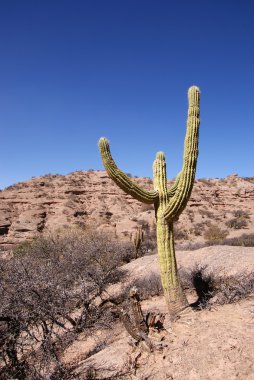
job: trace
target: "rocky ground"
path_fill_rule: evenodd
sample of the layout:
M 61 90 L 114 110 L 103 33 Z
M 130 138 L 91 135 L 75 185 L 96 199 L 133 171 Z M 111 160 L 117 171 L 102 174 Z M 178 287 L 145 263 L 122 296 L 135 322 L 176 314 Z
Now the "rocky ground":
M 253 344 L 254 334 L 254 297 L 253 293 L 254 257 L 254 248 L 214 246 L 194 251 L 185 251 L 178 252 L 178 260 L 182 268 L 188 272 L 197 266 L 206 267 L 207 275 L 212 275 L 215 280 L 223 279 L 225 287 L 232 278 L 239 284 L 243 284 L 243 278 L 252 278 L 252 293 L 246 294 L 243 298 L 235 296 L 233 303 L 219 304 L 218 297 L 210 299 L 210 308 L 192 312 L 183 313 L 180 319 L 173 323 L 169 320 L 163 296 L 151 296 L 142 301 L 143 312 L 165 313 L 164 330 L 159 331 L 151 330 L 149 335 L 154 347 L 151 353 L 144 343 L 134 345 L 129 336 L 120 323 L 115 325 L 113 330 L 98 331 L 88 339 L 81 336 L 79 340 L 74 342 L 65 352 L 64 357 L 66 363 L 79 363 L 75 373 L 82 379 L 101 379 L 164 380 L 168 379 L 181 380 L 229 380 L 233 379 L 248 380 L 254 379 L 254 348 Z M 146 279 L 147 283 L 158 273 L 157 256 L 148 256 L 136 260 L 128 264 L 124 268 L 127 274 L 125 282 L 110 288 L 111 295 L 117 293 L 139 280 Z M 187 294 L 190 302 L 196 301 L 196 294 L 190 288 Z M 96 348 L 95 353 L 89 356 L 88 352 Z M 234 286 L 230 286 L 229 290 L 232 295 Z
M 76 379 L 105 379 L 162 380 L 167 379 L 182 380 L 231 379 L 250 380 L 254 379 L 254 351 L 253 347 L 254 329 L 254 300 L 253 296 L 254 254 L 254 247 L 236 247 L 224 245 L 216 245 L 190 251 L 178 248 L 194 244 L 202 244 L 208 239 L 213 239 L 207 232 L 211 227 L 218 227 L 223 236 L 221 240 L 254 233 L 254 178 L 241 178 L 236 175 L 232 175 L 224 179 L 196 179 L 191 199 L 176 225 L 177 255 L 178 263 L 189 301 L 194 302 L 197 298 L 194 288 L 190 284 L 190 274 L 200 269 L 207 280 L 211 278 L 213 285 L 213 296 L 209 301 L 209 308 L 183 314 L 180 319 L 172 324 L 169 319 L 160 286 L 157 255 L 147 255 L 131 262 L 123 267 L 125 275 L 121 282 L 107 289 L 106 297 L 116 297 L 134 285 L 138 286 L 143 297 L 142 308 L 144 312 L 152 312 L 165 315 L 164 327 L 161 331 L 151 330 L 149 335 L 154 347 L 150 352 L 144 343 L 135 345 L 119 321 L 109 330 L 103 329 L 92 332 L 88 336 L 82 333 L 63 353 L 63 359 L 66 364 L 76 364 Z M 77 171 L 66 176 L 58 175 L 47 175 L 16 184 L 0 192 L 0 249 L 3 253 L 11 251 L 15 246 L 44 232 L 78 226 L 82 229 L 94 228 L 110 233 L 114 239 L 129 240 L 138 226 L 142 226 L 146 240 L 154 240 L 155 221 L 152 207 L 141 204 L 122 192 L 108 177 L 104 171 Z M 132 178 L 142 186 L 152 189 L 152 180 L 148 178 Z
M 254 297 L 231 305 L 219 306 L 210 311 L 202 310 L 188 318 L 180 319 L 171 326 L 167 326 L 166 330 L 159 333 L 151 332 L 150 337 L 156 348 L 150 353 L 145 346 L 132 347 L 126 332 L 119 331 L 118 336 L 111 339 L 106 348 L 87 359 L 80 362 L 76 373 L 80 375 L 82 379 L 86 379 L 86 372 L 89 368 L 95 379 L 163 380 L 169 379 L 180 380 L 229 380 L 233 379 L 248 380 L 253 380 L 254 376 L 253 324 L 254 312 Z M 167 312 L 162 298 L 156 298 L 149 302 L 143 303 L 143 309 L 154 310 L 155 305 L 157 310 Z M 76 350 L 82 351 L 82 342 L 76 343 Z M 74 355 L 75 351 L 70 351 L 65 356 Z
M 104 171 L 78 171 L 67 175 L 47 175 L 16 184 L 0 191 L 0 246 L 2 251 L 9 250 L 26 239 L 30 239 L 44 231 L 75 226 L 86 228 L 90 227 L 100 229 L 119 239 L 129 239 L 139 225 L 143 226 L 146 237 L 153 236 L 155 227 L 154 212 L 152 206 L 142 204 L 124 193 L 110 180 Z M 224 179 L 202 179 L 196 180 L 190 201 L 180 218 L 176 226 L 176 240 L 181 243 L 203 242 L 205 232 L 211 224 L 227 231 L 228 237 L 238 236 L 244 233 L 254 233 L 254 178 L 241 178 L 234 174 Z M 152 180 L 148 178 L 132 178 L 142 186 L 148 189 L 152 189 Z M 236 219 L 234 213 L 240 210 L 245 214 L 239 216 L 235 227 L 226 226 L 230 220 Z

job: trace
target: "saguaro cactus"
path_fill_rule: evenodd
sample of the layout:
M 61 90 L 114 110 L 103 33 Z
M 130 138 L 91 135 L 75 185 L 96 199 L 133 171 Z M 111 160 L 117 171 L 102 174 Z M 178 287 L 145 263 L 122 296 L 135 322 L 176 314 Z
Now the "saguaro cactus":
M 123 190 L 128 194 L 132 195 L 135 199 L 148 204 L 154 204 L 157 227 L 157 244 L 160 266 L 161 278 L 165 296 L 169 311 L 172 318 L 189 305 L 180 282 L 175 255 L 173 224 L 178 218 L 185 207 L 190 196 L 194 182 L 198 152 L 199 114 L 200 92 L 198 87 L 192 86 L 188 92 L 188 99 L 189 103 L 187 125 L 184 148 L 184 152 L 182 169 L 176 178 L 175 182 L 168 190 L 167 186 L 166 167 L 165 157 L 163 152 L 158 152 L 153 165 L 154 183 L 154 191 L 148 191 L 141 188 L 117 167 L 111 155 L 108 140 L 104 138 L 99 139 L 99 147 L 102 159 L 106 170 L 111 179 Z

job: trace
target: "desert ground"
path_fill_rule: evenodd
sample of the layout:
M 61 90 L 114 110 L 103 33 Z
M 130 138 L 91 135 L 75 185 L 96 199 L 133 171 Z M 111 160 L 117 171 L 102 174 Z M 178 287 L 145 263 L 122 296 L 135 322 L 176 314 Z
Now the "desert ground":
M 87 342 L 81 339 L 68 348 L 65 354 L 65 361 L 79 361 L 77 372 L 81 377 L 88 369 L 94 374 L 94 378 L 144 379 L 184 379 L 188 380 L 213 379 L 254 379 L 254 350 L 253 345 L 254 331 L 253 327 L 254 319 L 253 277 L 254 267 L 254 248 L 214 246 L 193 251 L 179 251 L 177 255 L 181 268 L 189 272 L 198 265 L 206 268 L 206 275 L 212 274 L 215 281 L 222 280 L 223 285 L 215 296 L 210 299 L 209 307 L 201 308 L 194 312 L 189 311 L 183 312 L 180 318 L 172 323 L 168 317 L 167 310 L 163 296 L 149 295 L 146 289 L 151 281 L 150 293 L 153 293 L 154 279 L 159 273 L 158 265 L 156 256 L 149 256 L 140 258 L 125 266 L 127 280 L 117 286 L 112 286 L 110 290 L 111 296 L 125 288 L 129 288 L 133 283 L 140 284 L 145 280 L 145 286 L 141 287 L 145 298 L 142 302 L 143 313 L 152 312 L 159 314 L 165 314 L 164 328 L 160 331 L 153 328 L 149 334 L 154 347 L 151 353 L 143 341 L 137 345 L 133 344 L 132 340 L 121 324 L 114 326 L 113 331 L 102 331 Z M 252 291 L 247 295 L 242 297 L 236 288 L 241 284 L 244 278 L 252 278 Z M 102 350 L 86 359 L 82 360 L 92 348 L 99 345 L 104 342 Z M 194 288 L 187 291 L 189 302 L 194 302 L 197 298 Z M 237 286 L 229 285 L 230 280 L 239 281 Z M 227 299 L 227 294 L 233 296 L 234 300 Z
M 154 212 L 152 208 L 137 202 L 117 188 L 104 172 L 91 170 L 86 172 L 80 171 L 64 176 L 51 174 L 16 184 L 0 191 L 0 245 L 1 263 L 9 263 L 14 258 L 20 276 L 23 256 L 35 243 L 42 241 L 44 245 L 36 247 L 38 255 L 50 248 L 48 237 L 52 234 L 50 244 L 58 244 L 58 261 L 53 269 L 60 267 L 66 246 L 75 247 L 78 259 L 82 261 L 82 250 L 87 241 L 77 246 L 75 235 L 73 240 L 63 240 L 60 247 L 58 237 L 78 232 L 79 239 L 85 233 L 106 236 L 115 247 L 113 259 L 124 254 L 114 270 L 120 270 L 120 275 L 112 281 L 109 277 L 91 303 L 95 311 L 94 320 L 73 333 L 73 327 L 80 316 L 78 303 L 68 305 L 68 313 L 58 308 L 57 297 L 63 297 L 60 302 L 66 302 L 60 288 L 67 288 L 68 267 L 58 285 L 45 265 L 45 281 L 38 267 L 37 258 L 27 258 L 23 274 L 32 270 L 38 280 L 36 291 L 44 291 L 48 286 L 55 291 L 49 309 L 42 309 L 45 313 L 53 310 L 61 316 L 57 327 L 52 325 L 52 344 L 57 346 L 57 362 L 68 371 L 53 375 L 55 364 L 48 359 L 47 373 L 38 379 L 104 379 L 157 380 L 254 379 L 254 243 L 254 178 L 242 178 L 235 174 L 222 179 L 200 179 L 195 181 L 193 192 L 188 205 L 176 224 L 175 231 L 177 260 L 180 276 L 191 307 L 183 311 L 175 321 L 170 320 L 162 290 L 156 249 Z M 124 310 L 132 320 L 129 293 L 133 286 L 138 290 L 143 316 L 152 315 L 160 324 L 150 325 L 148 335 L 149 345 L 145 339 L 135 340 L 126 329 L 120 315 Z M 32 338 L 38 341 L 33 348 L 35 358 L 40 350 L 39 342 L 44 330 L 37 327 L 38 319 L 37 313 L 28 329 L 24 324 L 15 343 L 19 347 L 22 339 L 28 344 Z M 4 370 L 3 354 L 0 363 L 2 379 L 36 379 L 35 374 L 23 377 Z M 134 253 L 134 237 L 139 227 L 143 232 L 143 240 L 136 260 Z M 16 284 L 20 297 L 30 291 L 12 273 L 7 280 Z M 97 312 L 105 304 L 105 315 L 114 315 L 105 322 L 97 324 Z M 152 180 L 148 178 L 132 178 L 147 189 L 152 188 Z M 19 361 L 23 356 L 31 364 L 29 347 L 16 352 Z M 12 292 L 8 301 L 2 291 L 2 314 L 11 304 Z M 90 257 L 101 248 L 92 241 L 89 253 Z M 71 338 L 61 346 L 60 342 L 67 330 Z M 82 277 L 78 262 L 73 269 Z M 76 285 L 77 293 L 81 290 L 81 283 Z M 23 312 L 22 317 L 26 321 L 27 315 Z M 28 330 L 31 337 L 24 334 Z M 7 346 L 2 345 L 2 353 Z M 8 345 L 12 341 L 7 337 Z

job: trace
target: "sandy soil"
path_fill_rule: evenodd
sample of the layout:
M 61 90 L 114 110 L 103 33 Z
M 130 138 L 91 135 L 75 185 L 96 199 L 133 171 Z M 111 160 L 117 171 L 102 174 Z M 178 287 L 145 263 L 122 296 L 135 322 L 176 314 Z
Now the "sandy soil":
M 110 337 L 107 347 L 84 361 L 80 361 L 77 372 L 84 380 L 87 368 L 95 368 L 95 379 L 101 379 L 110 378 L 140 380 L 162 380 L 167 379 L 182 380 L 215 380 L 232 379 L 250 380 L 254 379 L 254 347 L 253 343 L 254 335 L 254 296 L 234 304 L 219 306 L 209 311 L 205 310 L 184 315 L 176 322 L 172 324 L 166 319 L 165 324 L 166 330 L 160 332 L 152 331 L 150 336 L 155 348 L 153 352 L 149 352 L 144 343 L 133 347 L 130 343 L 130 339 L 124 330 L 119 331 L 119 325 L 114 333 L 114 338 Z M 157 310 L 161 312 L 166 312 L 166 308 L 162 297 L 157 297 L 143 303 L 143 310 Z M 75 347 L 76 355 L 87 349 L 87 342 L 80 342 Z
M 95 336 L 88 339 L 76 341 L 65 353 L 65 362 L 79 362 L 77 372 L 77 378 L 86 379 L 86 372 L 90 367 L 92 379 L 162 380 L 170 379 L 179 380 L 254 380 L 254 294 L 235 303 L 223 305 L 214 305 L 209 309 L 204 309 L 196 312 L 186 311 L 177 322 L 171 323 L 167 314 L 164 323 L 165 331 L 150 331 L 150 337 L 155 348 L 151 353 L 143 342 L 135 346 L 120 322 L 111 331 L 102 331 Z M 202 263 L 206 263 L 215 275 L 232 276 L 236 278 L 244 273 L 249 275 L 254 272 L 254 249 L 238 247 L 211 247 L 206 250 L 202 249 L 197 251 L 177 254 L 182 266 L 186 268 L 191 268 L 197 259 Z M 127 264 L 125 268 L 129 274 L 126 280 L 129 284 L 130 279 L 140 278 L 145 271 L 147 277 L 158 270 L 156 257 L 147 256 Z M 163 296 L 158 296 L 142 301 L 142 308 L 145 313 L 149 311 L 168 314 Z M 102 343 L 102 350 L 85 359 L 87 352 L 95 347 L 100 342 Z M 195 301 L 195 294 L 191 291 L 188 296 L 190 302 Z M 118 294 L 119 287 L 114 288 Z

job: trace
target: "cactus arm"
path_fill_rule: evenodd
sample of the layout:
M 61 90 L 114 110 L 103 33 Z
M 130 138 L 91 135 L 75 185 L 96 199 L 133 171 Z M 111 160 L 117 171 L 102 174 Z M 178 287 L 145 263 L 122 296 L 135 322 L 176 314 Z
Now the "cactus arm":
M 111 155 L 108 139 L 102 137 L 99 141 L 99 148 L 102 160 L 105 168 L 110 178 L 124 191 L 132 196 L 136 199 L 144 203 L 150 204 L 154 203 L 158 196 L 157 191 L 148 191 L 141 188 L 136 184 L 124 173 L 118 168 L 113 159 Z
M 181 212 L 185 207 L 190 196 L 194 182 L 198 152 L 198 144 L 199 122 L 199 110 L 200 92 L 198 87 L 194 86 L 189 89 L 188 94 L 189 105 L 188 112 L 187 129 L 185 138 L 184 151 L 183 164 L 179 180 L 176 191 L 174 195 L 170 200 L 164 212 L 164 216 L 167 221 L 177 219 Z

